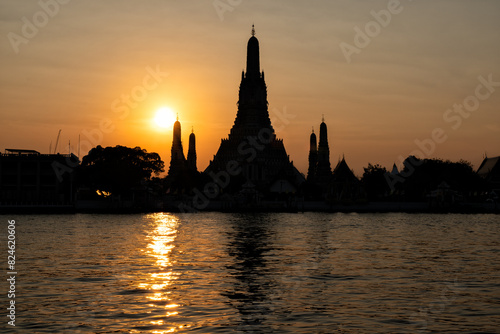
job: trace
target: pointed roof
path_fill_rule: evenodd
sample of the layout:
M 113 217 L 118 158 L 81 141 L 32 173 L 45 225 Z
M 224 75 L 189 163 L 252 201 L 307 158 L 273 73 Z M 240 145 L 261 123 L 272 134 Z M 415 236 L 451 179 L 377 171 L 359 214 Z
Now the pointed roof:
M 395 163 L 394 162 L 393 167 L 391 173 L 392 175 L 396 175 L 399 174 L 399 171 Z
M 490 158 L 487 157 L 485 158 L 478 169 L 477 174 L 483 177 L 485 177 L 499 164 L 500 160 L 500 156 L 496 157 Z
M 259 44 L 258 40 L 255 36 L 255 30 L 252 24 L 252 35 L 249 40 L 247 46 L 247 64 L 246 71 L 247 77 L 253 77 L 260 78 L 260 71 L 259 48 Z
M 263 130 L 269 133 L 269 136 L 274 137 L 274 130 L 271 124 L 271 120 L 269 116 L 267 96 L 267 89 L 263 74 L 259 72 L 259 45 L 255 36 L 251 36 L 248 42 L 247 49 L 247 73 L 244 72 L 241 80 L 237 103 L 238 109 L 233 127 L 230 132 L 230 137 L 238 137 L 238 140 L 244 140 L 249 136 L 259 136 Z
M 181 124 L 178 119 L 174 122 L 173 129 L 173 140 L 179 139 L 180 141 L 181 135 Z
M 322 121 L 320 125 L 319 141 L 319 145 L 322 146 L 328 146 L 328 142 L 327 127 L 326 123 L 324 121 L 324 114 L 322 117 Z
M 481 164 L 476 173 L 482 178 L 493 185 L 495 187 L 500 187 L 500 156 L 495 157 L 491 158 L 486 157 Z
M 317 137 L 314 131 L 314 127 L 312 127 L 312 131 L 310 137 L 310 144 L 312 148 L 313 144 L 316 150 L 317 150 Z
M 335 182 L 336 181 L 344 181 L 348 180 L 350 181 L 359 182 L 359 180 L 354 174 L 347 164 L 344 157 L 343 157 L 341 161 L 339 161 L 333 172 L 333 176 L 332 180 Z
M 310 150 L 313 151 L 317 151 L 317 138 L 315 133 L 314 132 L 314 128 L 310 136 Z
M 192 132 L 189 137 L 189 145 L 191 148 L 191 145 L 195 143 L 195 136 L 194 132 Z
M 227 138 L 223 138 L 217 152 L 204 172 L 207 173 L 227 170 L 228 163 L 238 162 L 243 166 L 250 166 L 242 169 L 241 176 L 249 180 L 261 189 L 268 189 L 275 176 L 286 174 L 295 175 L 301 175 L 293 165 L 286 151 L 282 140 L 277 138 L 269 115 L 267 96 L 267 88 L 263 74 L 260 70 L 259 42 L 255 36 L 250 36 L 247 46 L 246 71 L 242 76 L 238 94 L 237 111 L 234 123 Z M 247 146 L 256 145 L 255 155 L 249 156 Z M 230 191 L 234 191 L 241 186 L 238 181 L 233 183 L 235 188 Z M 303 178 L 297 181 L 297 185 L 303 182 Z M 253 29 L 252 35 L 256 34 Z

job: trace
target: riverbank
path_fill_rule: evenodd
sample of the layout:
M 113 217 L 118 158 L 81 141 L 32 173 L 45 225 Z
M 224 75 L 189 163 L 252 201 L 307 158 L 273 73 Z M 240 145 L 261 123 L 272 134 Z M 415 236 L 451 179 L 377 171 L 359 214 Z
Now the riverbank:
M 114 205 L 102 205 L 102 203 L 90 203 L 71 205 L 18 205 L 0 206 L 0 214 L 63 214 L 86 213 L 114 213 L 119 214 L 136 213 L 159 212 L 191 213 L 211 211 L 220 212 L 325 212 L 364 213 L 386 213 L 393 212 L 416 213 L 461 213 L 465 214 L 500 213 L 500 205 L 492 202 L 480 203 L 462 203 L 458 205 L 442 207 L 431 206 L 426 202 L 371 202 L 360 204 L 329 204 L 318 201 L 306 201 L 290 203 L 277 201 L 238 205 L 220 201 L 212 201 L 205 207 L 201 209 L 195 209 L 185 202 L 171 201 L 163 203 L 157 203 L 153 206 Z

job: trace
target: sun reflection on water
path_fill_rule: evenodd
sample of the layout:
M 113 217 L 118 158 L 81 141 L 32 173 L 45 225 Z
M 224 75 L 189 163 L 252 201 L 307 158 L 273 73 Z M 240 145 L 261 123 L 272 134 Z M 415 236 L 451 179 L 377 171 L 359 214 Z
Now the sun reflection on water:
M 177 217 L 167 214 L 157 213 L 150 216 L 156 225 L 147 237 L 149 241 L 144 253 L 155 259 L 155 271 L 150 273 L 145 282 L 138 283 L 139 289 L 150 290 L 152 292 L 145 297 L 152 302 L 150 307 L 162 307 L 165 311 L 161 318 L 150 321 L 150 325 L 163 326 L 167 326 L 166 318 L 174 316 L 179 313 L 175 310 L 179 305 L 171 301 L 169 296 L 171 292 L 170 287 L 179 275 L 171 269 L 174 263 L 171 254 L 175 247 L 174 242 L 177 235 L 177 230 L 179 222 Z M 171 333 L 176 331 L 178 327 L 171 327 L 171 324 L 165 329 L 153 331 L 153 333 Z

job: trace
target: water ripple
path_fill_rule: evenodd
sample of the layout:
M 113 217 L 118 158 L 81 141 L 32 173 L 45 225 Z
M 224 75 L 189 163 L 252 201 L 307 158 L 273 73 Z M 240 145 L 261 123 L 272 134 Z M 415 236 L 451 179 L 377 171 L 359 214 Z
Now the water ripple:
M 206 213 L 188 214 L 33 216 L 17 216 L 18 246 L 19 295 L 16 301 L 17 332 L 36 333 L 182 333 L 459 333 L 496 333 L 500 327 L 500 257 L 500 218 L 494 215 L 333 214 L 314 213 L 294 214 L 235 214 Z

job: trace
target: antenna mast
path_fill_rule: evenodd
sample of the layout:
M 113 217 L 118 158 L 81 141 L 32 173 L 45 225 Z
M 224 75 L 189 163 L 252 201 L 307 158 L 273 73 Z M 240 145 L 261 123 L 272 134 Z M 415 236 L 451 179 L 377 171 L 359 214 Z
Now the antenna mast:
M 60 136 L 61 132 L 61 128 L 58 133 L 58 135 L 56 141 L 54 150 L 54 154 L 56 154 L 58 143 Z

